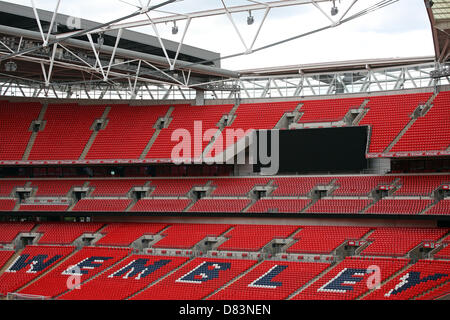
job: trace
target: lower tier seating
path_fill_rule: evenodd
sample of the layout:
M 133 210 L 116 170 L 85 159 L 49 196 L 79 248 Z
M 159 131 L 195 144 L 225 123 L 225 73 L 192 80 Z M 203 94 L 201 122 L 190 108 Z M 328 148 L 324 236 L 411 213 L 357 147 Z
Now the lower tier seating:
M 75 247 L 53 246 L 27 246 L 14 261 L 10 263 L 8 267 L 0 277 L 0 295 L 6 295 L 9 293 L 14 292 L 20 289 L 31 281 L 43 274 L 74 251 Z M 44 288 L 40 288 L 35 291 L 38 295 L 44 295 L 42 289 Z
M 131 250 L 123 248 L 105 248 L 85 247 L 77 252 L 54 269 L 41 278 L 19 291 L 20 294 L 39 295 L 47 297 L 54 297 L 75 288 L 67 288 L 68 277 L 73 276 L 78 276 L 80 284 L 96 275 L 98 273 L 115 264 L 127 256 Z M 75 280 L 73 285 L 76 285 Z
M 338 264 L 317 281 L 316 281 L 309 287 L 293 297 L 293 300 L 354 300 L 369 290 L 367 283 L 371 274 L 370 266 L 377 266 L 381 272 L 380 280 L 384 281 L 407 265 L 408 259 L 361 259 L 349 257 Z
M 399 275 L 382 286 L 380 290 L 376 290 L 363 299 L 368 300 L 404 300 L 411 299 L 429 291 L 431 289 L 440 285 L 444 284 L 450 280 L 450 261 L 435 261 L 421 260 L 410 267 Z
M 73 290 L 61 296 L 60 299 L 65 300 L 123 300 L 133 295 L 168 273 L 175 269 L 187 261 L 188 257 L 168 257 L 141 255 L 132 255 L 107 272 L 81 286 L 79 290 Z
M 450 294 L 450 258 L 444 251 L 414 260 L 407 254 L 422 243 L 449 244 L 449 228 L 332 226 L 270 225 L 162 223 L 122 223 L 38 222 L 33 223 L 0 223 L 0 236 L 10 240 L 0 244 L 0 297 L 9 293 L 67 300 L 120 299 L 191 300 L 227 300 L 330 299 L 334 300 L 367 299 L 434 299 Z M 36 239 L 39 245 L 28 245 L 23 249 L 11 247 L 17 233 L 30 231 L 43 235 Z M 83 247 L 70 243 L 82 233 L 94 233 L 102 237 Z M 130 244 L 144 235 L 150 236 L 151 241 L 146 249 L 139 251 L 137 244 Z M 270 254 L 276 247 L 269 244 L 275 239 L 284 240 L 280 253 Z M 361 247 L 356 251 L 347 251 L 355 244 Z
M 133 297 L 131 300 L 199 300 L 207 297 L 252 266 L 257 262 L 254 260 L 237 260 L 196 258 L 192 261 L 168 277 Z
M 208 300 L 280 300 L 288 298 L 288 296 L 300 288 L 331 265 L 324 263 L 292 262 L 272 261 L 265 261 L 252 270 L 247 274 L 229 286 L 213 295 Z

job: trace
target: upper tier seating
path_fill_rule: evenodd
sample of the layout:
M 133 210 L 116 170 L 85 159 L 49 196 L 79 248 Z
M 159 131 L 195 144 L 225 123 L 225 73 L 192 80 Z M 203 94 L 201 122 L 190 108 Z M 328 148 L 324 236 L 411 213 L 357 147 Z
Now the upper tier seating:
M 450 280 L 450 261 L 437 261 L 421 260 L 403 272 L 399 275 L 382 286 L 380 290 L 376 290 L 363 299 L 365 300 L 404 300 L 411 299 L 425 292 Z
M 218 250 L 254 251 L 258 251 L 274 239 L 287 239 L 298 227 L 294 226 L 262 225 L 237 225 L 223 236 L 229 239 L 219 246 Z
M 368 247 L 361 252 L 361 255 L 372 256 L 404 256 L 411 250 L 423 242 L 428 241 L 436 241 L 443 237 L 448 231 L 447 229 L 415 228 L 411 228 L 379 227 L 369 236 L 368 240 L 372 242 Z
M 326 269 L 330 265 L 326 263 L 267 261 L 266 261 L 252 270 L 247 274 L 229 286 L 219 291 L 208 299 L 211 300 L 278 300 L 285 299 L 291 294 L 311 280 Z M 260 279 L 264 275 L 268 277 Z
M 78 160 L 82 153 L 92 133 L 90 129 L 95 119 L 100 118 L 106 106 L 79 106 L 75 104 L 69 104 L 67 105 L 49 105 L 44 118 L 47 121 L 43 130 L 39 132 L 35 141 L 28 160 Z
M 135 296 L 130 300 L 199 300 L 205 298 L 255 264 L 258 261 L 252 260 L 235 260 L 204 258 L 196 258 L 171 275 Z M 208 277 L 208 272 L 214 272 Z M 221 276 L 212 276 L 216 273 Z
M 145 288 L 152 283 L 181 265 L 189 259 L 185 257 L 167 257 L 143 255 L 132 255 L 111 269 L 85 284 L 78 290 L 73 290 L 61 296 L 59 299 L 66 300 L 122 300 L 127 298 Z M 135 263 L 136 269 L 131 269 Z M 142 270 L 138 269 L 138 266 L 142 268 Z
M 21 160 L 26 149 L 30 138 L 33 132 L 29 130 L 33 120 L 37 120 L 42 107 L 41 103 L 31 102 L 22 102 L 12 103 L 1 101 L 0 104 L 0 160 Z
M 173 148 L 182 141 L 187 144 L 190 148 L 190 154 L 177 153 L 173 155 L 176 158 L 193 159 L 201 157 L 203 151 L 210 141 L 210 139 L 218 130 L 217 125 L 222 117 L 230 112 L 233 106 L 231 105 L 219 105 L 215 106 L 177 106 L 171 114 L 172 121 L 170 122 L 169 127 L 162 130 L 147 155 L 147 158 L 158 159 L 171 159 Z M 204 140 L 205 131 L 211 130 L 211 134 L 208 139 Z M 181 134 L 189 134 L 181 137 L 174 132 L 178 129 L 182 129 Z M 195 135 L 196 121 L 197 123 L 198 137 Z
M 0 277 L 0 295 L 5 295 L 8 293 L 13 292 L 21 288 L 28 283 L 41 275 L 59 262 L 73 252 L 74 247 L 50 246 L 27 246 L 16 259 L 8 264 L 8 268 Z M 38 295 L 42 295 L 42 291 L 43 287 L 36 291 Z
M 130 249 L 84 247 L 83 249 L 77 252 L 57 267 L 36 281 L 19 291 L 20 294 L 40 295 L 48 297 L 53 297 L 69 290 L 67 286 L 68 276 L 76 274 L 80 276 L 81 283 L 93 277 L 97 274 L 109 267 L 112 266 L 130 254 Z M 80 274 L 77 273 L 73 266 L 79 266 Z
M 450 141 L 450 114 L 449 110 L 450 104 L 450 92 L 440 92 L 433 102 L 433 106 L 424 117 L 420 117 L 395 145 L 391 151 L 392 152 L 415 151 L 424 151 L 445 150 L 449 147 Z
M 43 117 L 45 125 L 37 134 L 28 159 L 23 159 L 32 161 L 47 160 L 137 160 L 141 158 L 149 160 L 171 160 L 173 147 L 178 145 L 179 141 L 171 141 L 172 135 L 177 129 L 183 129 L 190 133 L 191 138 L 190 145 L 195 147 L 191 155 L 186 155 L 189 159 L 201 156 L 209 142 L 213 132 L 218 130 L 217 125 L 223 115 L 229 114 L 234 105 L 201 106 L 175 105 L 170 117 L 169 126 L 161 131 L 147 154 L 143 152 L 156 131 L 154 127 L 158 119 L 167 115 L 170 106 L 144 106 L 112 105 L 105 122 L 106 126 L 95 134 L 91 129 L 95 120 L 100 119 L 109 106 L 104 105 L 88 106 L 73 104 L 50 104 Z M 226 140 L 227 135 L 240 128 L 244 133 L 250 129 L 273 129 L 285 112 L 292 112 L 302 102 L 300 123 L 306 123 L 342 120 L 349 109 L 359 107 L 364 100 L 370 100 L 365 108 L 369 111 L 358 124 L 362 126 L 371 126 L 371 132 L 369 153 L 383 153 L 410 121 L 411 115 L 419 105 L 424 103 L 432 96 L 431 92 L 350 98 L 243 104 L 239 105 L 235 113 L 236 117 L 230 126 L 226 127 L 206 155 L 215 157 L 234 142 Z M 448 149 L 450 139 L 448 127 L 450 123 L 448 109 L 450 98 L 450 91 L 440 93 L 433 102 L 433 106 L 424 117 L 420 117 L 392 148 L 391 152 L 436 151 L 444 151 Z M 11 103 L 3 101 L 0 105 L 0 120 L 3 124 L 0 130 L 0 161 L 18 161 L 22 160 L 32 134 L 29 130 L 32 122 L 38 118 L 43 106 L 38 103 Z M 193 134 L 195 121 L 202 121 L 202 134 L 212 128 L 211 135 L 195 144 Z M 95 138 L 84 159 L 80 158 L 82 153 L 91 137 Z
M 360 296 L 369 290 L 367 284 L 370 274 L 367 269 L 372 266 L 379 266 L 381 273 L 381 281 L 384 281 L 407 265 L 408 259 L 389 259 L 385 258 L 369 259 L 362 259 L 354 257 L 348 257 L 341 262 L 310 286 L 292 298 L 292 300 L 353 300 Z M 348 282 L 342 282 L 346 280 Z
M 350 109 L 358 109 L 366 98 L 347 98 L 343 99 L 325 99 L 306 101 L 302 101 L 303 105 L 299 111 L 305 114 L 300 118 L 299 123 L 327 122 L 341 121 Z
M 360 126 L 367 125 L 371 126 L 371 141 L 369 149 L 369 153 L 382 153 L 409 122 L 411 120 L 410 116 L 421 103 L 425 103 L 431 96 L 431 93 L 420 93 L 418 94 L 390 95 L 388 96 L 375 96 L 370 98 L 370 101 L 366 107 L 369 111 L 359 124 Z
M 158 119 L 165 116 L 170 106 L 140 106 L 118 105 L 113 105 L 107 117 L 108 121 L 105 130 L 100 130 L 85 159 L 137 159 L 140 157 L 155 131 L 154 126 Z
M 244 104 L 240 104 L 236 111 L 235 115 L 237 116 L 231 125 L 225 128 L 220 136 L 213 145 L 211 150 L 207 154 L 208 157 L 213 157 L 218 155 L 227 148 L 238 141 L 243 137 L 239 136 L 237 131 L 241 129 L 243 134 L 252 129 L 273 129 L 285 113 L 294 111 L 299 103 L 298 101 L 296 102 L 276 102 L 264 103 Z M 233 137 L 237 137 L 234 140 Z

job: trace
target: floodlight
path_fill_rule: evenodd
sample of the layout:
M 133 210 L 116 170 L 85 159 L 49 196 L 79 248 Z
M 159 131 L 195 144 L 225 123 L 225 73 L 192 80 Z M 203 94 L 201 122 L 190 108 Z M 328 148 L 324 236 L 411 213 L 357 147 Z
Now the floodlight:
M 249 11 L 249 16 L 247 18 L 247 23 L 248 25 L 252 25 L 254 22 L 254 18 L 251 14 L 251 11 Z
M 337 15 L 339 11 L 335 4 L 335 0 L 333 0 L 333 7 L 331 9 L 331 15 L 333 16 Z
M 174 20 L 174 26 L 172 28 L 172 34 L 174 35 L 178 33 L 178 26 L 177 28 L 176 23 Z

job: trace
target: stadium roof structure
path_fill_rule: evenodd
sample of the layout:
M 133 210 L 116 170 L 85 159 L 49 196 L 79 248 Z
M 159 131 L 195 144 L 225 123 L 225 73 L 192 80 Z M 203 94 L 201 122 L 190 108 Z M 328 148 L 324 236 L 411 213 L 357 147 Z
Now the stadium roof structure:
M 425 0 L 425 3 L 427 10 L 431 23 L 436 55 L 436 59 L 439 63 L 443 63 L 447 62 L 450 58 L 450 0 Z
M 382 0 L 360 11 L 352 10 L 357 0 L 348 1 L 349 6 L 343 8 L 340 15 L 326 12 L 320 4 L 336 3 L 332 0 L 241 1 L 244 5 L 228 6 L 222 1 L 224 7 L 189 13 L 176 13 L 159 10 L 163 6 L 177 2 L 174 0 L 163 0 L 150 6 L 150 2 L 130 14 L 105 23 L 100 23 L 57 13 L 61 0 L 57 0 L 55 11 L 38 10 L 33 0 L 30 7 L 0 1 L 0 96 L 118 100 L 197 100 L 200 105 L 205 98 L 222 99 L 292 97 L 349 93 L 357 93 L 427 87 L 437 83 L 448 84 L 449 80 L 433 77 L 436 60 L 432 57 L 418 57 L 403 59 L 377 59 L 265 68 L 249 70 L 228 70 L 221 68 L 221 60 L 245 55 L 335 27 L 392 4 L 397 0 Z M 254 45 L 272 8 L 312 5 L 327 18 L 329 25 L 285 39 L 258 47 Z M 221 15 L 227 16 L 245 51 L 223 57 L 218 53 L 184 44 L 191 20 Z M 253 39 L 247 43 L 231 14 L 252 12 L 258 10 L 264 13 Z M 180 42 L 163 39 L 158 31 L 158 25 L 186 21 Z M 127 29 L 151 25 L 155 36 L 128 30 Z M 150 17 L 151 10 L 164 15 Z

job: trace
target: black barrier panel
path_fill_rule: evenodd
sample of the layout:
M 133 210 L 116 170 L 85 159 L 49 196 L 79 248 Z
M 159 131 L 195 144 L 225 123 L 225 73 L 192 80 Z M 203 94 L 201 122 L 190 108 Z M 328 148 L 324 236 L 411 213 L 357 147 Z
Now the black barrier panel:
M 359 172 L 368 168 L 368 162 L 366 156 L 369 127 L 362 127 L 325 128 L 309 129 L 287 130 L 280 130 L 278 142 L 279 150 L 279 159 L 278 174 L 289 174 L 330 173 L 346 173 Z M 272 152 L 271 141 L 275 131 L 269 131 L 266 139 L 268 146 L 268 159 L 276 162 L 276 156 Z M 263 168 L 275 167 L 273 161 L 268 165 L 263 166 L 261 163 L 262 158 L 258 156 L 258 163 L 254 167 L 255 172 L 259 172 Z M 262 132 L 257 132 L 258 142 L 258 154 L 259 156 L 264 139 L 261 139 Z M 273 139 L 274 143 L 278 139 Z

